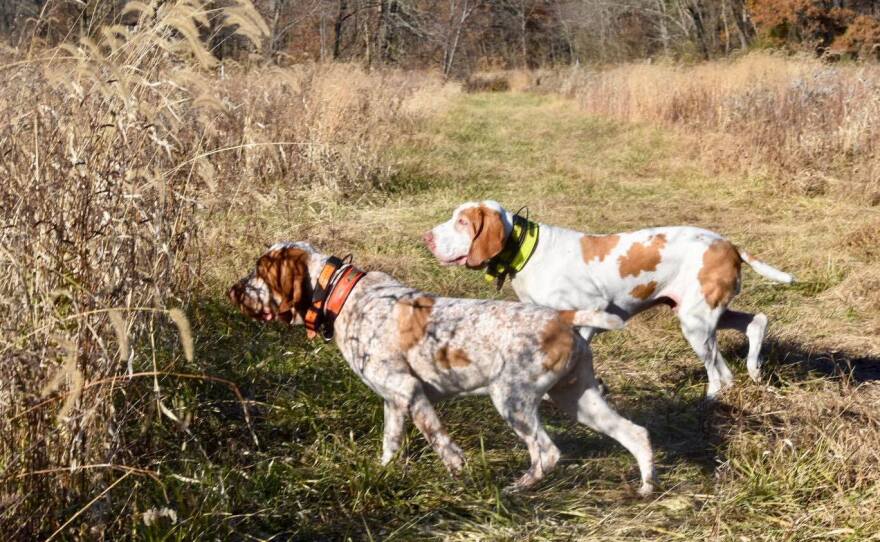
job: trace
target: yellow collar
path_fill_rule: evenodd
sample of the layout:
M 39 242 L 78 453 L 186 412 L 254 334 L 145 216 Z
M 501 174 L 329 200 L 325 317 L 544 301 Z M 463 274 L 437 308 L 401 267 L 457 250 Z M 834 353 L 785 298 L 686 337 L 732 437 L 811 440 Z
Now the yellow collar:
M 514 215 L 512 230 L 501 252 L 489 261 L 485 273 L 485 277 L 488 282 L 497 281 L 497 288 L 500 289 L 508 275 L 514 275 L 525 267 L 537 247 L 539 236 L 539 224 L 518 215 Z

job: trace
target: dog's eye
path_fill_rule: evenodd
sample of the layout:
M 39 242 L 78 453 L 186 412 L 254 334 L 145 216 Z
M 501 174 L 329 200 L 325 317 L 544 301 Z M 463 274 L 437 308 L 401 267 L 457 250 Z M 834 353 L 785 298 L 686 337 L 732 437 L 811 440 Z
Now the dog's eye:
M 465 226 L 469 223 L 468 222 L 467 219 L 463 218 L 459 218 L 458 220 L 458 224 Z

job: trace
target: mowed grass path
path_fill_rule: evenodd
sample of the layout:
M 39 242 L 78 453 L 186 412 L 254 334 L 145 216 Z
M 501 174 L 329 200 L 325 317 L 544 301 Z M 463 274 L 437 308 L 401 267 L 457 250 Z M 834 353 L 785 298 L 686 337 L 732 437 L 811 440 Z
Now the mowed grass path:
M 238 381 L 255 407 L 255 428 L 262 445 L 252 445 L 235 402 L 218 389 L 199 398 L 217 405 L 194 418 L 190 430 L 202 448 L 193 462 L 183 457 L 170 470 L 200 482 L 167 481 L 182 522 L 146 530 L 154 536 L 322 539 L 669 539 L 862 539 L 880 530 L 878 475 L 878 367 L 880 309 L 850 284 L 876 265 L 872 254 L 844 240 L 878 219 L 878 212 L 851 203 L 781 192 L 767 179 L 711 171 L 694 150 L 694 140 L 651 127 L 628 126 L 583 115 L 566 99 L 523 94 L 467 95 L 405 145 L 391 150 L 400 172 L 377 191 L 340 198 L 323 191 L 280 188 L 259 212 L 235 207 L 215 221 L 223 233 L 214 240 L 205 287 L 209 294 L 193 315 L 201 370 Z M 769 386 L 753 384 L 744 373 L 744 338 L 724 332 L 721 347 L 737 376 L 736 388 L 711 405 L 704 402 L 705 371 L 680 334 L 676 320 L 665 307 L 638 317 L 623 331 L 605 334 L 594 343 L 596 370 L 610 388 L 609 399 L 627 416 L 649 428 L 656 451 L 660 489 L 651 500 L 635 497 L 637 470 L 634 459 L 615 442 L 565 420 L 549 404 L 544 410 L 545 421 L 564 456 L 559 468 L 535 490 L 510 496 L 500 491 L 527 467 L 527 452 L 484 397 L 441 403 L 438 412 L 469 459 L 465 475 L 452 480 L 421 436 L 413 428 L 397 462 L 381 469 L 382 402 L 350 371 L 334 346 L 306 341 L 303 331 L 246 321 L 222 301 L 223 287 L 248 269 L 266 244 L 279 239 L 308 240 L 327 252 L 352 253 L 358 265 L 390 272 L 409 284 L 441 295 L 514 298 L 508 286 L 498 295 L 479 273 L 438 267 L 420 243 L 421 232 L 447 217 L 462 200 L 495 198 L 511 210 L 527 204 L 533 219 L 592 232 L 608 232 L 671 224 L 694 224 L 719 231 L 758 257 L 800 278 L 793 288 L 770 283 L 745 270 L 743 289 L 733 306 L 765 312 L 772 322 L 765 350 Z

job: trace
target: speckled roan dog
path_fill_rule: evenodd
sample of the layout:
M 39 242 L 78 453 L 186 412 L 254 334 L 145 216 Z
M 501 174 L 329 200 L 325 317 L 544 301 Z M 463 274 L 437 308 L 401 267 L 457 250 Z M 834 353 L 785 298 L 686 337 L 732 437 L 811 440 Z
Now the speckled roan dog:
M 560 453 L 540 423 L 538 408 L 545 394 L 572 418 L 617 440 L 636 457 L 641 473 L 641 495 L 652 492 L 653 458 L 647 431 L 617 414 L 604 400 L 594 378 L 590 346 L 574 329 L 583 326 L 614 328 L 622 326 L 620 318 L 602 311 L 562 311 L 512 302 L 437 297 L 406 286 L 383 272 L 370 272 L 357 283 L 334 323 L 335 341 L 354 372 L 384 400 L 384 432 L 382 464 L 387 464 L 399 449 L 404 432 L 405 415 L 409 415 L 452 473 L 459 473 L 465 460 L 462 452 L 445 431 L 433 407 L 432 400 L 468 393 L 488 394 L 501 415 L 526 444 L 532 461 L 529 469 L 512 488 L 532 486 L 556 465 Z M 254 271 L 231 287 L 229 297 L 247 315 L 257 319 L 302 324 L 318 277 L 328 258 L 306 243 L 279 243 L 270 248 L 258 261 Z

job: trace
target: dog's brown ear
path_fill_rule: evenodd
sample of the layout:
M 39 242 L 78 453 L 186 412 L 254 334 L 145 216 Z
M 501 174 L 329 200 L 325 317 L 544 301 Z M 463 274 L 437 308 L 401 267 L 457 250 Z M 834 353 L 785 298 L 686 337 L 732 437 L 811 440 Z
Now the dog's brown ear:
M 230 287 L 227 293 L 229 299 L 233 305 L 240 306 L 241 304 L 241 296 L 244 285 L 244 279 L 237 282 Z
M 473 233 L 473 238 L 466 262 L 468 267 L 479 267 L 485 264 L 488 260 L 497 255 L 502 251 L 504 243 L 504 227 L 501 214 L 497 211 L 481 205 L 478 207 L 466 209 L 461 213 L 469 219 Z
M 231 286 L 228 291 L 227 295 L 232 304 L 238 308 L 244 314 L 252 318 L 260 318 L 262 315 L 262 306 L 256 298 L 247 295 L 248 283 L 250 277 L 244 277 Z
M 259 259 L 257 265 L 257 275 L 264 280 L 275 298 L 281 298 L 277 308 L 278 313 L 285 313 L 295 308 L 301 310 L 304 299 L 305 286 L 308 279 L 308 254 L 303 250 L 291 247 L 287 247 L 270 251 Z

